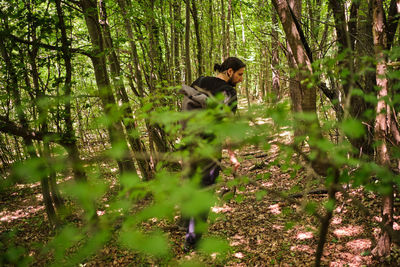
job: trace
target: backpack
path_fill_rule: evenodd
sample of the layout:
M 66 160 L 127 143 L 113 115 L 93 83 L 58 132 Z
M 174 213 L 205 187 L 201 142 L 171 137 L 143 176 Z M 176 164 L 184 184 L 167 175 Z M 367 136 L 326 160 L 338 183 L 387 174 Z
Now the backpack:
M 209 91 L 199 87 L 200 86 L 189 86 L 183 84 L 179 92 L 183 94 L 184 96 L 182 103 L 181 111 L 187 111 L 199 109 L 203 109 L 207 107 L 207 103 L 209 98 L 214 98 L 213 94 Z M 228 106 L 231 106 L 238 101 L 237 100 L 236 91 L 222 91 L 223 95 L 224 95 L 224 99 L 222 103 Z M 205 78 L 204 76 L 200 76 L 198 80 L 201 84 L 201 80 Z M 232 112 L 235 112 L 236 108 L 235 106 Z
M 207 104 L 207 99 L 212 96 L 212 94 L 206 90 L 203 89 L 197 86 L 192 87 L 187 85 L 182 85 L 182 87 L 180 91 L 178 91 L 184 95 L 184 97 L 182 103 L 182 109 L 183 111 L 187 111 L 206 108 Z

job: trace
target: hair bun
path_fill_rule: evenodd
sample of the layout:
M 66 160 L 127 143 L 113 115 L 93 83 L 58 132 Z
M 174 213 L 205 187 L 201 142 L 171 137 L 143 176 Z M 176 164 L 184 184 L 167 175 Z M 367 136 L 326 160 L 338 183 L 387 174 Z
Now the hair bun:
M 220 64 L 216 63 L 214 66 L 214 71 L 219 71 L 220 73 L 222 66 Z

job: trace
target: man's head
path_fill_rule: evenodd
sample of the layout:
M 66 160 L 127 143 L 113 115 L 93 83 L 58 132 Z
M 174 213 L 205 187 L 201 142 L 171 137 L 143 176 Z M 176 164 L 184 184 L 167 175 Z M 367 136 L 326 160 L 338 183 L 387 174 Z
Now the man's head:
M 214 70 L 219 72 L 218 78 L 219 77 L 223 79 L 232 86 L 236 86 L 236 84 L 242 82 L 243 80 L 243 76 L 244 70 L 246 66 L 241 60 L 235 57 L 228 57 L 221 65 L 219 64 L 215 64 L 214 66 Z

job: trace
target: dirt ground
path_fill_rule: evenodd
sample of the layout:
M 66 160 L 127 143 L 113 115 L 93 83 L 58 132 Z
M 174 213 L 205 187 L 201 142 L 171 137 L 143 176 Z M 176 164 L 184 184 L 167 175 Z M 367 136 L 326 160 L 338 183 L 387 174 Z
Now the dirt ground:
M 183 245 L 184 230 L 176 224 L 170 224 L 153 220 L 149 225 L 156 225 L 169 235 L 173 255 L 168 264 L 173 266 L 186 261 L 207 266 L 313 266 L 314 256 L 318 241 L 319 220 L 305 211 L 304 204 L 312 199 L 318 205 L 328 197 L 324 193 L 310 194 L 303 197 L 282 199 L 272 192 L 283 192 L 289 190 L 295 186 L 301 189 L 311 182 L 312 186 L 316 188 L 322 187 L 320 182 L 313 183 L 305 173 L 291 178 L 289 172 L 284 172 L 276 166 L 268 164 L 275 159 L 276 152 L 267 153 L 254 147 L 248 147 L 239 151 L 241 166 L 238 172 L 239 176 L 246 175 L 251 182 L 246 185 L 238 187 L 233 198 L 227 201 L 222 200 L 226 194 L 221 197 L 221 201 L 212 208 L 210 217 L 217 214 L 217 219 L 210 223 L 207 235 L 219 236 L 228 240 L 231 249 L 228 255 L 222 258 L 218 255 L 207 255 L 199 251 L 184 252 Z M 351 187 L 346 190 L 348 197 L 338 193 L 338 201 L 331 224 L 322 260 L 323 266 L 400 266 L 399 248 L 394 245 L 391 257 L 384 262 L 379 262 L 373 259 L 371 251 L 376 243 L 376 237 L 380 230 L 376 222 L 380 220 L 379 201 L 375 196 L 360 189 L 353 189 Z M 25 248 L 25 254 L 32 257 L 31 266 L 47 266 L 52 256 L 41 253 L 41 247 L 52 239 L 54 232 L 49 227 L 42 201 L 39 183 L 28 185 L 18 185 L 0 196 L 1 211 L 0 216 L 3 247 L 18 246 Z M 164 264 L 156 259 L 142 256 L 122 248 L 114 241 L 110 241 L 98 254 L 88 259 L 80 266 L 158 266 Z M 354 198 L 363 203 L 375 217 L 366 218 L 353 202 Z M 221 196 L 227 182 L 235 178 L 222 174 L 222 182 L 217 187 L 215 194 Z M 17 229 L 15 235 L 6 240 L 3 234 Z M 396 216 L 395 228 L 400 229 L 400 216 Z M 397 206 L 394 214 L 399 215 Z M 225 158 L 223 164 L 228 164 Z

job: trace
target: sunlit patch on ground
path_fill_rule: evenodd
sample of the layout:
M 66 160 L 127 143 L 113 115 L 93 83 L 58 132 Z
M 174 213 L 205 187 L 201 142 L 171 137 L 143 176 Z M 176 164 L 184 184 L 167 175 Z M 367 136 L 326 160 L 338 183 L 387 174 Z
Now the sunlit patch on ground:
M 246 245 L 248 243 L 247 239 L 243 236 L 237 234 L 232 237 L 231 236 L 232 241 L 230 243 L 231 246 L 235 246 Z
M 274 184 L 271 182 L 262 182 L 261 186 L 262 184 L 262 187 L 272 187 Z
M 281 209 L 279 205 L 280 204 L 272 204 L 274 205 L 270 205 L 268 208 L 270 213 L 271 213 L 275 215 L 281 214 Z
M 233 208 L 228 206 L 225 203 L 222 207 L 219 206 L 215 206 L 211 208 L 212 212 L 217 213 L 221 213 L 232 212 L 233 210 Z
M 285 228 L 281 225 L 274 225 L 273 224 L 272 229 L 277 230 L 281 230 Z
M 29 188 L 35 188 L 39 186 L 40 186 L 40 182 L 35 182 L 37 183 L 23 184 L 17 184 L 16 187 L 20 189 Z
M 357 240 L 353 240 L 346 243 L 346 248 L 353 252 L 354 253 L 359 254 L 367 250 L 371 249 L 372 242 L 368 239 L 355 239 Z
M 363 227 L 359 226 L 354 226 L 350 225 L 348 226 L 342 227 L 335 230 L 334 231 L 333 233 L 338 237 L 347 237 L 360 235 L 363 231 Z
M 257 118 L 256 117 L 255 122 L 256 125 L 260 125 L 268 123 L 272 123 L 272 119 L 268 118 Z M 252 122 L 248 123 L 252 126 L 254 125 Z
M 98 211 L 96 212 L 98 216 L 101 216 L 105 214 L 105 211 L 100 210 L 96 210 Z
M 41 201 L 39 202 L 43 201 L 43 195 L 41 194 L 36 194 L 35 196 L 37 201 Z
M 338 225 L 342 223 L 342 218 L 335 216 L 337 217 L 333 217 L 331 221 L 331 224 L 334 225 Z
M 244 258 L 244 254 L 242 252 L 238 252 L 234 254 L 234 257 L 241 259 Z
M 311 254 L 314 254 L 315 253 L 315 249 L 308 245 L 294 245 L 290 247 L 290 249 L 291 251 L 300 252 Z
M 378 216 L 374 216 L 374 220 L 378 222 L 382 222 L 382 218 Z
M 370 256 L 364 257 L 359 255 L 355 255 L 350 253 L 345 252 L 341 252 L 336 255 L 336 259 L 329 264 L 330 267 L 341 267 L 345 266 L 352 267 L 369 266 L 372 262 L 372 257 Z
M 10 222 L 17 219 L 22 219 L 28 217 L 29 217 L 42 210 L 44 210 L 44 206 L 35 206 L 37 207 L 31 206 L 29 206 L 24 209 L 20 209 L 10 212 L 12 211 L 4 211 L 0 212 L 0 221 L 5 222 Z
M 301 232 L 296 235 L 296 239 L 301 240 L 312 239 L 313 237 L 313 233 L 311 232 Z

